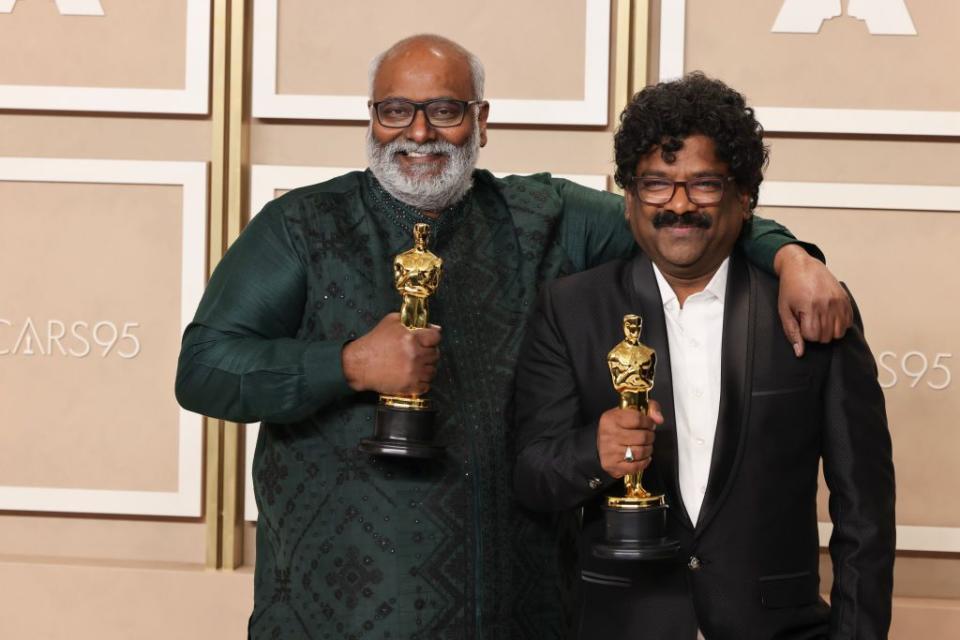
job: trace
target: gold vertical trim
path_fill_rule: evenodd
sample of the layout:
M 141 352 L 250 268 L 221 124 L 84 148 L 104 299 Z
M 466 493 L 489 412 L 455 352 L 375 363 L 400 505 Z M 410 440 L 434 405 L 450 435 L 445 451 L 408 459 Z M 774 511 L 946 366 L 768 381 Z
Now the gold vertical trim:
M 649 21 L 650 5 L 649 0 L 615 0 L 616 47 L 614 61 L 614 82 L 613 89 L 614 123 L 634 94 L 646 86 L 648 74 Z
M 224 237 L 227 139 L 227 68 L 228 24 L 227 0 L 214 0 L 212 29 L 211 108 L 212 147 L 211 152 L 209 213 L 208 274 L 212 272 L 222 256 L 226 246 Z M 204 420 L 205 430 L 205 507 L 204 514 L 206 534 L 205 566 L 211 570 L 221 567 L 222 491 L 221 478 L 223 425 L 222 421 L 211 418 Z
M 650 0 L 633 0 L 632 28 L 631 87 L 630 91 L 631 95 L 641 90 L 648 84 L 649 45 L 650 41 Z
M 630 76 L 631 49 L 632 43 L 631 31 L 632 23 L 632 0 L 614 0 L 614 33 L 615 47 L 613 52 L 612 79 L 612 108 L 611 127 L 617 129 L 619 116 L 628 102 L 631 95 Z M 623 191 L 612 180 L 608 179 L 610 190 L 623 196 Z
M 628 102 L 631 94 L 631 86 L 630 65 L 632 40 L 631 35 L 631 24 L 632 0 L 615 0 L 614 12 L 615 18 L 615 45 L 613 69 L 613 117 L 612 121 L 615 129 L 620 114 Z
M 213 17 L 211 87 L 211 111 L 212 139 L 210 185 L 209 240 L 209 272 L 211 273 L 222 256 L 226 246 L 224 236 L 224 224 L 226 180 L 227 134 L 227 44 L 228 35 L 227 31 L 228 19 L 226 0 L 214 0 Z
M 250 45 L 252 33 L 250 17 L 251 4 L 245 0 L 230 0 L 229 96 L 226 239 L 231 244 L 239 235 L 246 217 L 249 167 L 249 123 L 248 92 L 250 73 Z M 243 554 L 244 492 L 244 425 L 227 422 L 224 427 L 222 481 L 223 494 L 221 548 L 221 566 L 226 569 L 234 569 L 242 565 Z
M 205 560 L 205 566 L 209 569 L 218 569 L 221 565 L 221 504 L 222 500 L 221 485 L 221 467 L 223 422 L 212 418 L 206 418 L 205 423 L 205 508 L 204 512 L 206 549 Z
M 250 3 L 245 0 L 229 0 L 231 9 L 230 35 L 229 82 L 228 162 L 227 223 L 227 242 L 231 243 L 239 236 L 245 217 L 249 148 L 248 94 L 250 71 L 250 45 L 252 30 L 247 28 L 250 23 L 249 15 Z
M 635 93 L 641 90 L 647 84 L 647 67 L 648 61 L 650 0 L 615 0 L 614 8 L 615 22 L 615 42 L 612 89 L 612 104 L 613 108 L 612 127 L 617 128 L 619 116 Z M 610 190 L 623 196 L 623 190 L 610 179 Z

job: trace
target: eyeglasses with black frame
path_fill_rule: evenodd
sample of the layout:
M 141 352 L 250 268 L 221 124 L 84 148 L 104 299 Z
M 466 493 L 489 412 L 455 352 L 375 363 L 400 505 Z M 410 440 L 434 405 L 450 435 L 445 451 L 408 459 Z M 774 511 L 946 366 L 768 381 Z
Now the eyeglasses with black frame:
M 481 104 L 482 100 L 474 100 L 468 101 L 445 98 L 440 98 L 421 102 L 417 102 L 401 99 L 390 99 L 372 103 L 372 106 L 381 125 L 388 128 L 406 128 L 414 121 L 417 111 L 422 110 L 430 126 L 438 128 L 456 127 L 462 123 L 468 107 L 477 104 Z
M 700 206 L 706 206 L 718 204 L 723 199 L 726 183 L 736 180 L 733 176 L 717 177 L 709 176 L 677 181 L 662 177 L 648 176 L 639 176 L 634 178 L 632 185 L 637 196 L 641 202 L 652 205 L 661 205 L 670 202 L 674 196 L 678 185 L 683 185 L 690 202 Z

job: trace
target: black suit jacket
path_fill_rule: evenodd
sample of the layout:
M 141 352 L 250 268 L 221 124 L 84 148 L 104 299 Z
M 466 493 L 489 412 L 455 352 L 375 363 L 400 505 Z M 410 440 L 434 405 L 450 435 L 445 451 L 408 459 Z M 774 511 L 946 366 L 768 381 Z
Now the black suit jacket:
M 731 260 L 724 313 L 720 410 L 708 484 L 697 527 L 693 527 L 682 505 L 679 484 L 671 366 L 661 299 L 650 260 L 644 256 L 612 263 L 552 283 L 543 292 L 518 364 L 515 410 L 518 455 L 514 486 L 519 500 L 532 509 L 563 511 L 581 507 L 579 638 L 694 640 L 698 626 L 707 639 L 885 638 L 889 626 L 895 541 L 893 465 L 883 399 L 873 358 L 864 339 L 860 317 L 844 338 L 827 345 L 808 344 L 805 357 L 797 359 L 783 334 L 777 311 L 778 282 L 734 253 Z M 595 437 L 600 414 L 618 405 L 605 359 L 609 350 L 623 339 L 621 318 L 629 312 L 643 316 L 642 341 L 658 352 L 653 396 L 662 406 L 665 422 L 657 428 L 653 462 L 644 475 L 645 487 L 665 493 L 669 505 L 668 533 L 681 542 L 680 556 L 674 561 L 621 563 L 593 558 L 590 545 L 602 537 L 602 506 L 605 494 L 619 491 L 622 481 L 608 477 L 599 464 Z M 835 528 L 829 545 L 835 574 L 830 607 L 818 596 L 818 538 L 816 508 L 818 464 L 822 460 L 830 494 L 830 512 Z

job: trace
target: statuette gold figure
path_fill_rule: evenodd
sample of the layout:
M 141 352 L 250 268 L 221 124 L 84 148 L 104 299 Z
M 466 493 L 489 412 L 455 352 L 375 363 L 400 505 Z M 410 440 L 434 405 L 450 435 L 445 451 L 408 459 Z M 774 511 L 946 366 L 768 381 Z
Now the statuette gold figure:
M 679 549 L 679 541 L 669 536 L 666 517 L 669 506 L 664 496 L 652 494 L 641 485 L 642 472 L 624 476 L 625 491 L 623 496 L 607 496 L 606 503 L 602 508 L 604 515 L 604 536 L 592 545 L 592 555 L 603 559 L 622 561 L 647 561 L 675 557 Z M 614 388 L 619 393 L 619 409 L 648 412 L 649 403 L 648 395 L 653 386 L 656 352 L 639 341 L 643 321 L 638 315 L 628 314 L 623 317 L 624 340 L 618 344 L 608 353 L 607 360 Z M 625 454 L 625 459 L 633 456 Z
M 418 459 L 436 458 L 444 455 L 444 447 L 434 441 L 436 412 L 430 400 L 421 394 L 396 395 L 380 395 L 376 413 L 373 436 L 362 440 L 359 449 L 367 454 Z M 396 256 L 393 262 L 394 287 L 402 297 L 400 313 L 401 325 L 412 331 L 429 327 L 429 299 L 436 291 L 441 280 L 442 259 L 428 249 L 430 225 L 418 222 L 413 229 L 414 247 Z
M 409 329 L 428 327 L 428 298 L 436 292 L 441 278 L 442 259 L 428 250 L 430 231 L 429 224 L 419 223 L 413 227 L 415 247 L 396 256 L 393 265 L 395 287 L 402 297 L 401 316 L 401 323 Z
M 642 320 L 639 315 L 629 314 L 624 316 L 623 322 L 624 340 L 618 344 L 608 353 L 607 360 L 614 388 L 620 396 L 620 409 L 637 410 L 646 413 L 648 409 L 648 393 L 653 388 L 656 359 L 656 352 L 639 341 L 642 325 Z M 658 505 L 664 503 L 664 496 L 651 494 L 641 485 L 642 471 L 632 474 L 624 476 L 625 493 L 623 497 L 608 497 L 608 505 L 621 507 Z

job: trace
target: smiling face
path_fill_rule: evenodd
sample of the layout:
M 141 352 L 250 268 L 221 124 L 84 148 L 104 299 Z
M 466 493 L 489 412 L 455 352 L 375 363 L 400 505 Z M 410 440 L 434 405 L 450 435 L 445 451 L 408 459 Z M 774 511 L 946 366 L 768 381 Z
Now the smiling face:
M 374 78 L 372 103 L 394 98 L 420 102 L 440 98 L 448 98 L 467 101 L 476 99 L 469 64 L 466 58 L 458 52 L 431 42 L 416 42 L 385 58 Z M 430 126 L 422 110 L 417 112 L 412 124 L 404 128 L 388 128 L 380 124 L 375 115 L 371 119 L 371 134 L 381 146 L 399 139 L 410 141 L 419 145 L 436 141 L 443 141 L 457 147 L 465 145 L 471 137 L 476 123 L 480 125 L 480 146 L 486 143 L 486 107 L 481 109 L 480 118 L 476 117 L 478 107 L 470 106 L 460 126 L 436 128 Z M 440 153 L 401 152 L 397 160 L 404 172 L 410 175 L 438 175 L 446 162 L 446 157 Z
M 677 185 L 672 198 L 662 206 L 642 203 L 632 185 L 626 192 L 627 216 L 634 236 L 638 243 L 668 279 L 694 280 L 711 277 L 725 258 L 730 255 L 744 224 L 750 217 L 749 196 L 741 192 L 732 181 L 725 181 L 723 197 L 717 204 L 705 206 L 692 203 L 684 185 Z M 639 178 L 663 178 L 676 181 L 686 181 L 698 178 L 726 178 L 730 175 L 727 165 L 716 158 L 714 142 L 708 137 L 698 134 L 688 136 L 679 150 L 664 159 L 660 146 L 638 160 L 635 175 Z
M 418 110 L 411 125 L 403 128 L 384 127 L 372 111 L 368 139 L 368 157 L 371 168 L 378 179 L 389 192 L 408 204 L 419 208 L 436 210 L 454 203 L 469 187 L 478 151 L 486 142 L 486 123 L 489 106 L 485 104 L 468 107 L 461 124 L 453 127 L 434 127 L 429 124 L 423 110 Z M 435 39 L 425 38 L 410 41 L 386 55 L 374 77 L 371 104 L 393 98 L 419 102 L 442 98 L 470 101 L 476 99 L 469 61 L 463 53 Z

